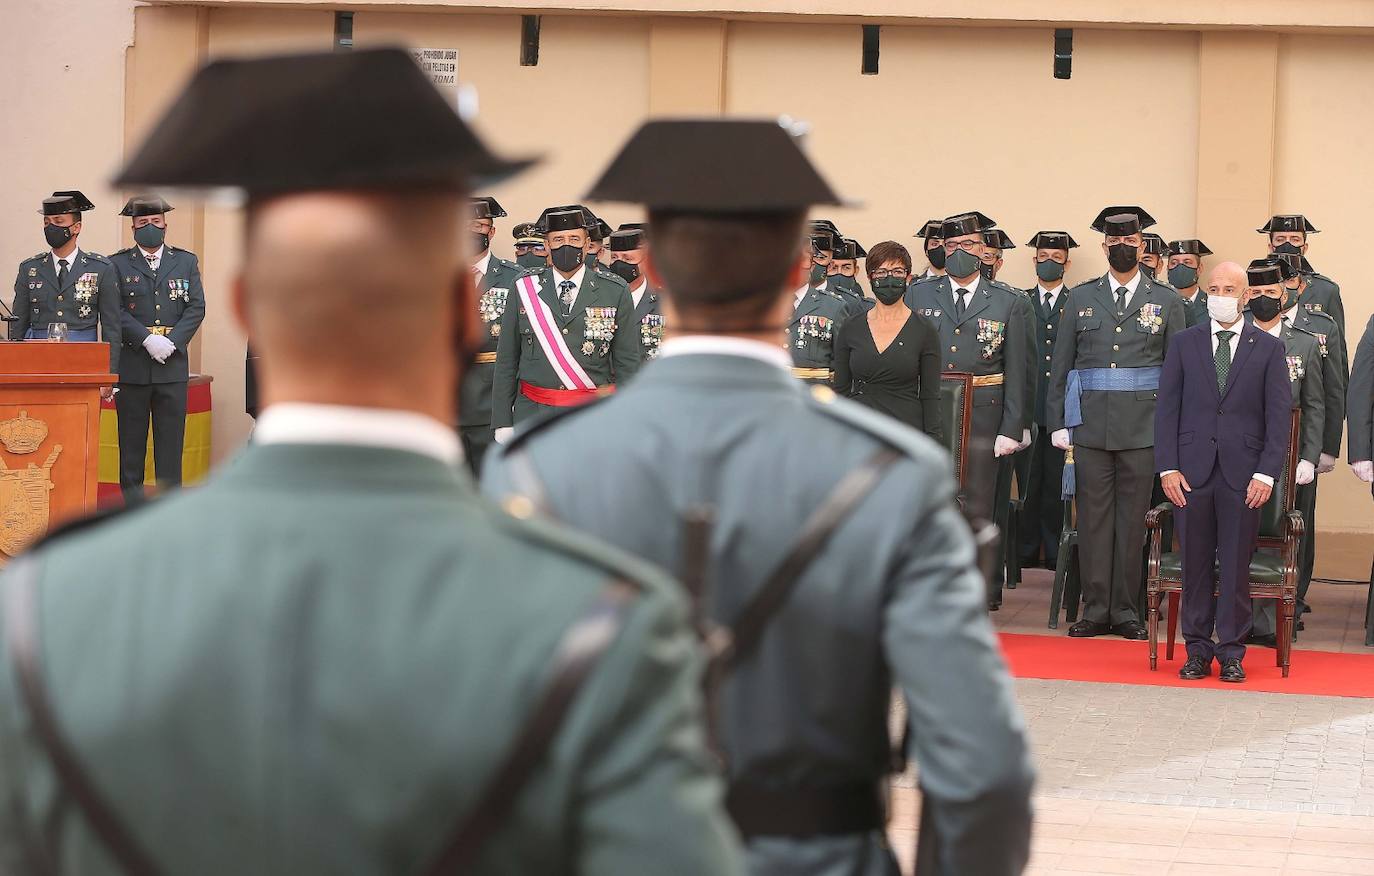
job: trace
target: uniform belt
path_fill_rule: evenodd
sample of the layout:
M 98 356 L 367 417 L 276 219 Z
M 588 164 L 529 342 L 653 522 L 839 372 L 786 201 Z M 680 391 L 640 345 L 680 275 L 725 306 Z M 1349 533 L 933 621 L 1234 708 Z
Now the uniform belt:
M 474 364 L 495 364 L 497 355 L 495 351 L 491 351 L 489 352 L 481 352 L 477 354 L 474 360 Z
M 170 326 L 150 326 L 152 327 L 144 327 L 150 334 L 162 336 L 169 336 L 174 328 Z
M 811 368 L 793 367 L 792 372 L 793 376 L 799 379 L 821 379 L 828 380 L 832 379 L 833 373 L 830 369 L 822 368 Z
M 973 377 L 972 384 L 974 387 L 999 386 L 1004 385 L 1005 375 L 1002 373 L 994 373 L 996 374 L 978 375 Z
M 727 810 L 743 837 L 770 836 L 804 837 L 866 833 L 884 828 L 886 819 L 884 796 L 879 785 L 859 784 L 834 788 L 791 788 L 783 790 L 770 790 L 744 783 L 730 785 L 726 802 Z
M 563 407 L 572 407 L 587 403 L 597 398 L 614 392 L 615 386 L 602 386 L 592 390 L 581 390 L 551 389 L 536 386 L 525 381 L 520 381 L 520 390 L 523 395 L 536 403 L 548 406 Z

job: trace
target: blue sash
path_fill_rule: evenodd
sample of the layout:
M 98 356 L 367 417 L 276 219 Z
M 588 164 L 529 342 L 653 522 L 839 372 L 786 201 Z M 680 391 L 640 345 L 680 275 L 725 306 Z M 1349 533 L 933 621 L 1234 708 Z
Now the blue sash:
M 1143 391 L 1158 390 L 1162 366 L 1147 366 L 1130 368 L 1095 368 L 1069 371 L 1067 377 L 1064 424 L 1069 433 L 1071 443 L 1074 428 L 1083 424 L 1081 405 L 1082 392 L 1087 391 Z M 1061 483 L 1061 496 L 1066 499 L 1071 498 L 1076 492 L 1075 468 L 1073 462 L 1066 462 Z

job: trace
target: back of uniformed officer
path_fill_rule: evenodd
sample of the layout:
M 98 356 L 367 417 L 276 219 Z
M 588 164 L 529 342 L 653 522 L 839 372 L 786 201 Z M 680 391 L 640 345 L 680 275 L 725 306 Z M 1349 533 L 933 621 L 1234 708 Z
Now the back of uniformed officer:
M 195 78 L 116 183 L 247 188 L 244 264 L 234 301 L 262 353 L 262 411 L 251 446 L 209 484 L 54 540 L 6 569 L 0 657 L 0 872 L 31 874 L 531 874 L 743 873 L 742 860 L 697 728 L 699 667 L 683 601 L 673 583 L 608 549 L 502 516 L 478 497 L 463 470 L 450 416 L 464 357 L 480 343 L 470 264 L 459 250 L 467 176 L 501 177 L 521 166 L 491 156 L 401 49 L 214 62 Z M 138 562 L 110 563 L 133 545 L 157 545 Z M 380 297 L 406 307 L 369 308 Z
M 588 197 L 646 203 L 654 232 L 648 270 L 664 287 L 669 332 L 657 360 L 616 396 L 530 428 L 491 462 L 483 482 L 489 494 L 522 505 L 531 500 L 548 513 L 680 573 L 699 600 L 701 626 L 718 645 L 729 627 L 735 651 L 716 698 L 714 727 L 730 782 L 730 810 L 749 844 L 751 871 L 762 876 L 895 876 L 898 869 L 884 837 L 883 780 L 892 756 L 886 721 L 892 684 L 905 693 L 939 874 L 1018 874 L 1028 855 L 1030 774 L 1023 728 L 986 616 L 968 528 L 956 509 L 947 461 L 930 440 L 893 420 L 793 380 L 776 340 L 807 266 L 798 247 L 806 205 L 838 201 L 785 130 L 770 122 L 650 121 L 629 141 Z M 598 446 L 598 465 L 566 465 L 567 447 Z
M 119 215 L 130 216 L 135 245 L 112 255 L 121 303 L 121 329 L 124 347 L 120 362 L 119 392 L 116 396 L 120 458 L 120 484 L 126 504 L 143 500 L 148 435 L 151 422 L 156 483 L 162 490 L 181 485 L 189 371 L 188 349 L 205 315 L 205 299 L 197 255 L 166 243 L 167 213 L 175 209 L 161 197 L 146 195 L 130 198 Z

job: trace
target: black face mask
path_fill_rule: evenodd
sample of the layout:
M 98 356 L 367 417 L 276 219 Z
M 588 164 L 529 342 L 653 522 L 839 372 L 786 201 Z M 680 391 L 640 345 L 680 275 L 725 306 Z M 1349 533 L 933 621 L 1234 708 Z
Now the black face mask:
M 44 229 L 45 240 L 52 249 L 60 248 L 70 241 L 72 234 L 71 228 L 68 226 L 46 225 Z
M 474 249 L 474 253 L 479 254 L 487 251 L 490 245 L 490 235 L 480 232 L 472 232 L 471 238 Z
M 1277 254 L 1301 255 L 1301 248 L 1291 243 L 1286 242 L 1276 247 L 1272 251 Z
M 1144 262 L 1140 262 L 1139 267 L 1142 273 L 1146 274 L 1149 278 L 1154 279 L 1156 275 L 1156 267 Z
M 902 299 L 907 287 L 905 278 L 885 277 L 871 281 L 871 287 L 875 297 L 884 305 L 891 305 Z
M 555 248 L 551 251 L 552 265 L 563 273 L 570 273 L 578 268 L 578 266 L 584 263 L 584 253 L 582 247 L 566 244 Z
M 862 294 L 857 282 L 852 278 L 842 274 L 836 274 L 829 277 L 830 287 L 837 291 L 849 294 L 858 295 Z
M 626 281 L 629 284 L 634 284 L 640 276 L 640 267 L 636 264 L 632 264 L 618 259 L 609 266 L 609 270 Z
M 587 267 L 592 267 L 598 262 L 598 255 L 591 253 L 585 253 L 583 260 L 584 265 Z
M 1036 274 L 1039 279 L 1046 282 L 1052 282 L 1060 279 L 1064 276 L 1065 270 L 1065 266 L 1051 259 L 1047 259 L 1036 264 Z
M 983 262 L 980 268 L 980 272 L 983 278 L 984 279 L 990 281 L 994 279 L 995 263 L 989 263 Z
M 946 254 L 942 244 L 927 250 L 927 258 L 932 267 L 938 270 L 944 270 L 946 263 Z
M 527 252 L 517 256 L 516 261 L 519 266 L 532 269 L 538 268 L 546 264 L 546 257 L 533 252 Z
M 1111 268 L 1119 273 L 1125 273 L 1137 267 L 1139 263 L 1138 246 L 1127 243 L 1119 243 L 1108 246 L 1108 262 Z
M 827 277 L 825 265 L 813 263 L 808 277 L 810 285 L 817 286 L 826 281 Z
M 1280 299 L 1267 296 L 1261 296 L 1252 300 L 1249 305 L 1249 309 L 1256 319 L 1261 322 L 1268 322 L 1276 318 L 1281 311 L 1282 303 Z

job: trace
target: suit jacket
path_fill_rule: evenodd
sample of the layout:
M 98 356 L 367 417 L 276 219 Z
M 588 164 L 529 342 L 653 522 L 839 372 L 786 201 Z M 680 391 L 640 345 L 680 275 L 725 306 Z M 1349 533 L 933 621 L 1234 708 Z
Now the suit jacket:
M 1371 317 L 1360 340 L 1351 369 L 1348 397 L 1349 461 L 1353 462 L 1374 459 L 1374 317 Z
M 138 246 L 119 251 L 110 257 L 119 287 L 121 330 L 124 349 L 120 361 L 120 383 L 153 384 L 184 382 L 189 378 L 188 346 L 204 319 L 206 307 L 197 255 L 165 244 L 156 273 L 152 270 Z M 164 363 L 157 363 L 142 345 L 150 333 L 150 327 L 170 327 L 168 338 L 177 348 Z
M 1068 372 L 1075 369 L 1162 366 L 1173 336 L 1185 328 L 1184 305 L 1176 292 L 1156 284 L 1143 274 L 1122 315 L 1117 315 L 1110 274 L 1073 287 L 1058 332 L 1046 402 L 1048 428 L 1054 431 L 1064 427 Z M 1157 390 L 1134 391 L 1085 391 L 1082 395 L 1083 424 L 1074 430 L 1073 440 L 1076 445 L 1111 451 L 1152 447 Z M 1151 306 L 1156 318 L 1150 319 L 1145 306 Z
M 478 351 L 479 357 L 489 358 L 496 356 L 503 316 L 507 305 L 515 299 L 515 280 L 527 272 L 514 263 L 492 255 L 487 270 L 478 286 L 478 316 L 482 323 L 483 342 Z M 460 424 L 466 427 L 489 426 L 492 414 L 492 388 L 496 364 L 494 360 L 472 362 L 464 376 L 460 390 L 458 415 Z
M 909 287 L 906 297 L 907 305 L 934 324 L 940 337 L 943 370 L 972 373 L 977 376 L 1004 374 L 1003 385 L 978 387 L 974 393 L 973 429 L 983 436 L 1000 435 L 1020 441 L 1024 430 L 1031 422 L 1030 399 L 1027 394 L 1028 336 L 1033 330 L 1028 321 L 1032 312 L 1029 300 L 1002 284 L 981 279 L 961 319 L 955 317 L 951 279 L 947 275 Z
M 788 325 L 788 344 L 795 368 L 810 368 L 833 369 L 834 345 L 840 327 L 852 314 L 852 309 L 840 296 L 823 290 L 809 289 L 798 306 L 794 310 Z M 815 382 L 826 383 L 822 380 L 811 380 Z
M 426 456 L 369 446 L 252 445 L 209 483 L 42 547 L 38 602 L 47 686 L 66 736 L 115 810 L 167 874 L 387 874 L 423 872 L 504 756 L 543 689 L 555 645 L 616 575 L 639 585 L 619 633 L 575 698 L 543 762 L 471 871 L 484 874 L 575 873 L 742 873 L 742 863 L 699 728 L 698 652 L 677 585 L 643 564 L 545 525 L 515 522 L 479 499 L 464 473 Z M 22 862 L 22 844 L 52 836 L 60 845 L 64 872 L 109 876 L 117 872 L 67 798 L 53 793 L 53 768 L 36 743 L 0 632 L 0 873 L 35 873 Z M 122 545 L 158 543 L 156 556 L 134 568 L 106 562 Z M 103 563 L 97 587 L 89 570 Z
M 1256 472 L 1279 479 L 1288 450 L 1292 392 L 1283 342 L 1243 321 L 1234 328 L 1240 333 L 1224 390 L 1218 388 L 1210 322 L 1181 331 L 1165 359 L 1155 420 L 1155 461 L 1157 473 L 1177 469 L 1194 486 L 1204 484 L 1218 466 L 1226 483 L 1234 490 L 1244 491 Z
M 1025 290 L 1032 306 L 1036 340 L 1033 357 L 1036 380 L 1033 421 L 1043 427 L 1047 426 L 1046 401 L 1050 382 L 1052 359 L 1056 341 L 1059 336 L 1059 327 L 1067 305 L 1069 288 L 1066 284 L 1059 287 L 1052 309 L 1046 311 L 1043 300 L 1040 296 L 1038 286 Z
M 986 595 L 971 562 L 969 531 L 955 507 L 948 457 L 924 436 L 888 417 L 794 380 L 780 367 L 744 357 L 702 354 L 659 358 L 616 395 L 531 426 L 484 468 L 483 489 L 499 498 L 521 489 L 508 457 L 525 451 L 555 517 L 669 569 L 682 569 L 684 511 L 705 504 L 714 509 L 705 611 L 720 622 L 732 622 L 840 478 L 885 445 L 903 453 L 806 570 L 751 656 L 729 676 L 720 693 L 718 731 L 731 778 L 782 790 L 878 782 L 889 764 L 888 703 L 895 682 L 911 704 L 915 752 L 950 874 L 1011 874 L 1024 865 L 1029 768 L 1023 727 L 986 616 Z M 751 873 L 796 876 L 884 876 L 896 872 L 886 840 L 878 830 L 865 835 L 759 840 L 750 847 Z M 597 466 L 568 465 L 568 447 L 598 447 Z
M 101 339 L 110 345 L 110 371 L 119 374 L 121 339 L 120 295 L 114 266 L 107 257 L 77 248 L 64 285 L 60 287 L 49 250 L 21 262 L 17 274 L 11 308 L 17 321 L 10 323 L 10 340 L 22 340 L 30 328 L 45 330 L 50 322 L 65 322 L 71 330 L 84 331 L 99 329 Z
M 563 317 L 557 287 L 561 280 L 552 267 L 546 266 L 528 274 L 536 281 L 539 297 L 550 307 L 556 328 L 562 332 L 570 353 L 598 386 L 622 383 L 630 379 L 641 364 L 639 330 L 635 323 L 633 301 L 624 281 L 590 268 L 586 269 L 569 317 Z M 532 318 L 519 303 L 518 289 L 511 289 L 511 300 L 502 314 L 492 389 L 492 427 L 499 428 L 513 425 L 514 406 L 521 380 L 545 389 L 564 389 L 553 366 L 547 359 L 536 335 Z M 599 326 L 594 337 L 588 337 L 587 308 L 601 309 L 612 323 L 604 332 Z

